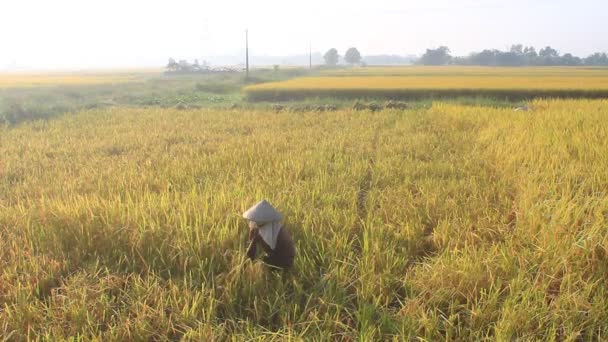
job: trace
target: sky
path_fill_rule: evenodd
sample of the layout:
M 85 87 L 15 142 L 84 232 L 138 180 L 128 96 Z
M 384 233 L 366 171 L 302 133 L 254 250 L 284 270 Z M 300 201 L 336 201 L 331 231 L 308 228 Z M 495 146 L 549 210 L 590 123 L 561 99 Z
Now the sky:
M 420 55 L 428 48 L 447 45 L 454 55 L 464 55 L 487 48 L 506 49 L 512 44 L 519 43 L 539 48 L 549 45 L 564 53 L 585 56 L 597 51 L 608 51 L 608 0 L 513 0 L 509 1 L 489 0 L 376 0 L 372 1 L 320 0 L 291 1 L 283 0 L 178 0 L 166 1 L 142 0 L 0 0 L 0 68 L 67 69 L 163 66 L 170 56 L 179 59 L 209 59 L 213 56 L 243 55 L 244 30 L 249 29 L 251 55 L 280 56 L 306 54 L 311 44 L 313 51 L 323 52 L 335 46 L 342 54 L 348 47 L 355 46 L 365 55 L 381 54 Z

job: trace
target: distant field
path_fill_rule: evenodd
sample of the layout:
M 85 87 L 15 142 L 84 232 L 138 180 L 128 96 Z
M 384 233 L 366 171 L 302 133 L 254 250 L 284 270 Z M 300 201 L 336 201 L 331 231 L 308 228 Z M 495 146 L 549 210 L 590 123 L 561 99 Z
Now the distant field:
M 555 76 L 568 77 L 566 76 L 587 77 L 608 77 L 608 68 L 594 67 L 493 67 L 471 66 L 393 66 L 387 67 L 377 66 L 339 69 L 333 70 L 323 70 L 322 74 L 328 76 L 491 76 L 495 77 L 502 76 L 519 76 L 534 77 Z
M 248 87 L 243 89 L 250 100 L 289 100 L 313 97 L 414 99 L 434 97 L 471 97 L 482 96 L 502 99 L 506 98 L 516 100 L 539 97 L 608 98 L 608 69 L 586 68 L 492 68 L 470 67 L 410 67 L 376 68 L 372 67 L 329 71 L 320 76 L 291 79 L 286 81 L 261 84 Z
M 148 69 L 129 69 L 125 70 L 101 70 L 54 73 L 0 74 L 0 125 L 7 123 L 11 125 L 26 121 L 51 118 L 70 112 L 75 112 L 88 108 L 96 108 L 120 105 L 127 106 L 217 106 L 221 104 L 226 106 L 242 98 L 240 91 L 242 84 L 241 75 L 190 75 L 166 76 L 160 70 Z
M 608 100 L 553 100 L 532 102 L 533 111 L 454 105 L 438 102 L 429 107 L 404 110 L 307 112 L 296 113 L 238 109 L 196 109 L 112 107 L 78 112 L 50 120 L 39 120 L 0 128 L 0 335 L 8 340 L 196 341 L 297 340 L 333 341 L 420 340 L 428 341 L 603 340 L 608 336 L 608 140 Z M 240 212 L 261 198 L 269 198 L 284 214 L 297 246 L 296 268 L 285 279 L 245 260 L 246 225 Z
M 118 83 L 133 82 L 138 80 L 134 74 L 120 73 L 79 73 L 75 74 L 65 73 L 48 73 L 44 74 L 16 73 L 0 73 L 0 88 L 17 88 L 30 87 L 53 86 L 88 85 L 111 84 Z

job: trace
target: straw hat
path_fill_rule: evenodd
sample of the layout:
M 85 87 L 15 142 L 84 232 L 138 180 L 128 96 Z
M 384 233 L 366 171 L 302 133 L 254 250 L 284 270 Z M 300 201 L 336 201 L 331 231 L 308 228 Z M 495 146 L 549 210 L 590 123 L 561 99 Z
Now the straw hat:
M 249 221 L 253 221 L 259 223 L 266 223 L 270 222 L 281 221 L 283 218 L 282 214 L 277 211 L 268 201 L 264 199 L 258 203 L 253 206 L 245 212 L 243 213 L 243 217 Z

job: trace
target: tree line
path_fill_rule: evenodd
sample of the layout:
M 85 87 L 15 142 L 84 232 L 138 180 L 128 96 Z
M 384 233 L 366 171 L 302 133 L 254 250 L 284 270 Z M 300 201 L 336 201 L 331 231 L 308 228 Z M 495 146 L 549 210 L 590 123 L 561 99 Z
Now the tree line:
M 346 52 L 344 56 L 344 61 L 351 65 L 362 64 L 362 57 L 360 53 L 356 47 L 350 47 Z M 331 48 L 325 53 L 323 57 L 326 65 L 333 66 L 337 65 L 340 61 L 341 57 L 338 52 L 336 48 Z
M 237 72 L 238 70 L 234 68 L 224 67 L 216 67 L 214 68 L 209 66 L 205 60 L 203 63 L 199 63 L 198 59 L 195 59 L 193 63 L 191 63 L 186 60 L 180 60 L 178 63 L 174 58 L 169 58 L 168 64 L 166 66 L 167 73 L 178 74 L 202 73 L 207 74 L 207 73 L 224 72 Z
M 608 54 L 598 52 L 584 58 L 578 57 L 568 53 L 562 55 L 555 49 L 549 46 L 542 48 L 537 52 L 535 48 L 531 46 L 524 46 L 520 43 L 512 46 L 508 51 L 503 51 L 495 49 L 487 49 L 480 52 L 475 52 L 467 56 L 462 57 L 458 56 L 452 56 L 448 47 L 444 46 L 434 49 L 427 49 L 425 53 L 417 62 L 418 64 L 429 65 L 445 65 L 449 64 L 458 65 L 504 66 L 608 66 Z
M 429 49 L 414 63 L 425 65 L 469 65 L 492 66 L 608 66 L 608 54 L 597 52 L 586 57 L 582 58 L 569 53 L 561 54 L 551 46 L 547 46 L 537 51 L 535 47 L 517 44 L 511 46 L 509 50 L 503 51 L 496 49 L 486 49 L 480 52 L 475 52 L 467 56 L 452 56 L 450 49 L 446 46 L 441 46 L 435 49 Z M 365 65 L 362 55 L 356 47 L 350 47 L 342 57 L 336 48 L 329 49 L 323 56 L 324 61 L 327 66 L 335 66 L 341 63 L 341 58 L 348 65 Z M 204 61 L 201 65 L 196 59 L 193 64 L 185 60 L 175 61 L 172 57 L 166 67 L 169 73 L 187 73 L 208 72 L 212 69 Z M 402 64 L 402 59 L 394 59 L 400 56 L 388 56 Z
M 167 72 L 184 72 L 182 73 L 198 72 L 208 68 L 205 61 L 202 66 L 196 58 L 194 62 L 195 63 L 191 63 L 186 60 L 180 60 L 178 63 L 174 58 L 169 58 L 168 64 L 166 66 Z

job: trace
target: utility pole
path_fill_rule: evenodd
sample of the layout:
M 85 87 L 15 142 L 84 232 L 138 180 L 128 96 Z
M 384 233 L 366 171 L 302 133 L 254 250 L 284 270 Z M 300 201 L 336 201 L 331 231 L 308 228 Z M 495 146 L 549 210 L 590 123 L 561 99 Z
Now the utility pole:
M 249 77 L 249 55 L 248 38 L 248 28 L 245 33 L 246 33 L 246 78 L 248 81 Z
M 310 42 L 309 45 L 309 69 L 312 70 L 312 47 Z

